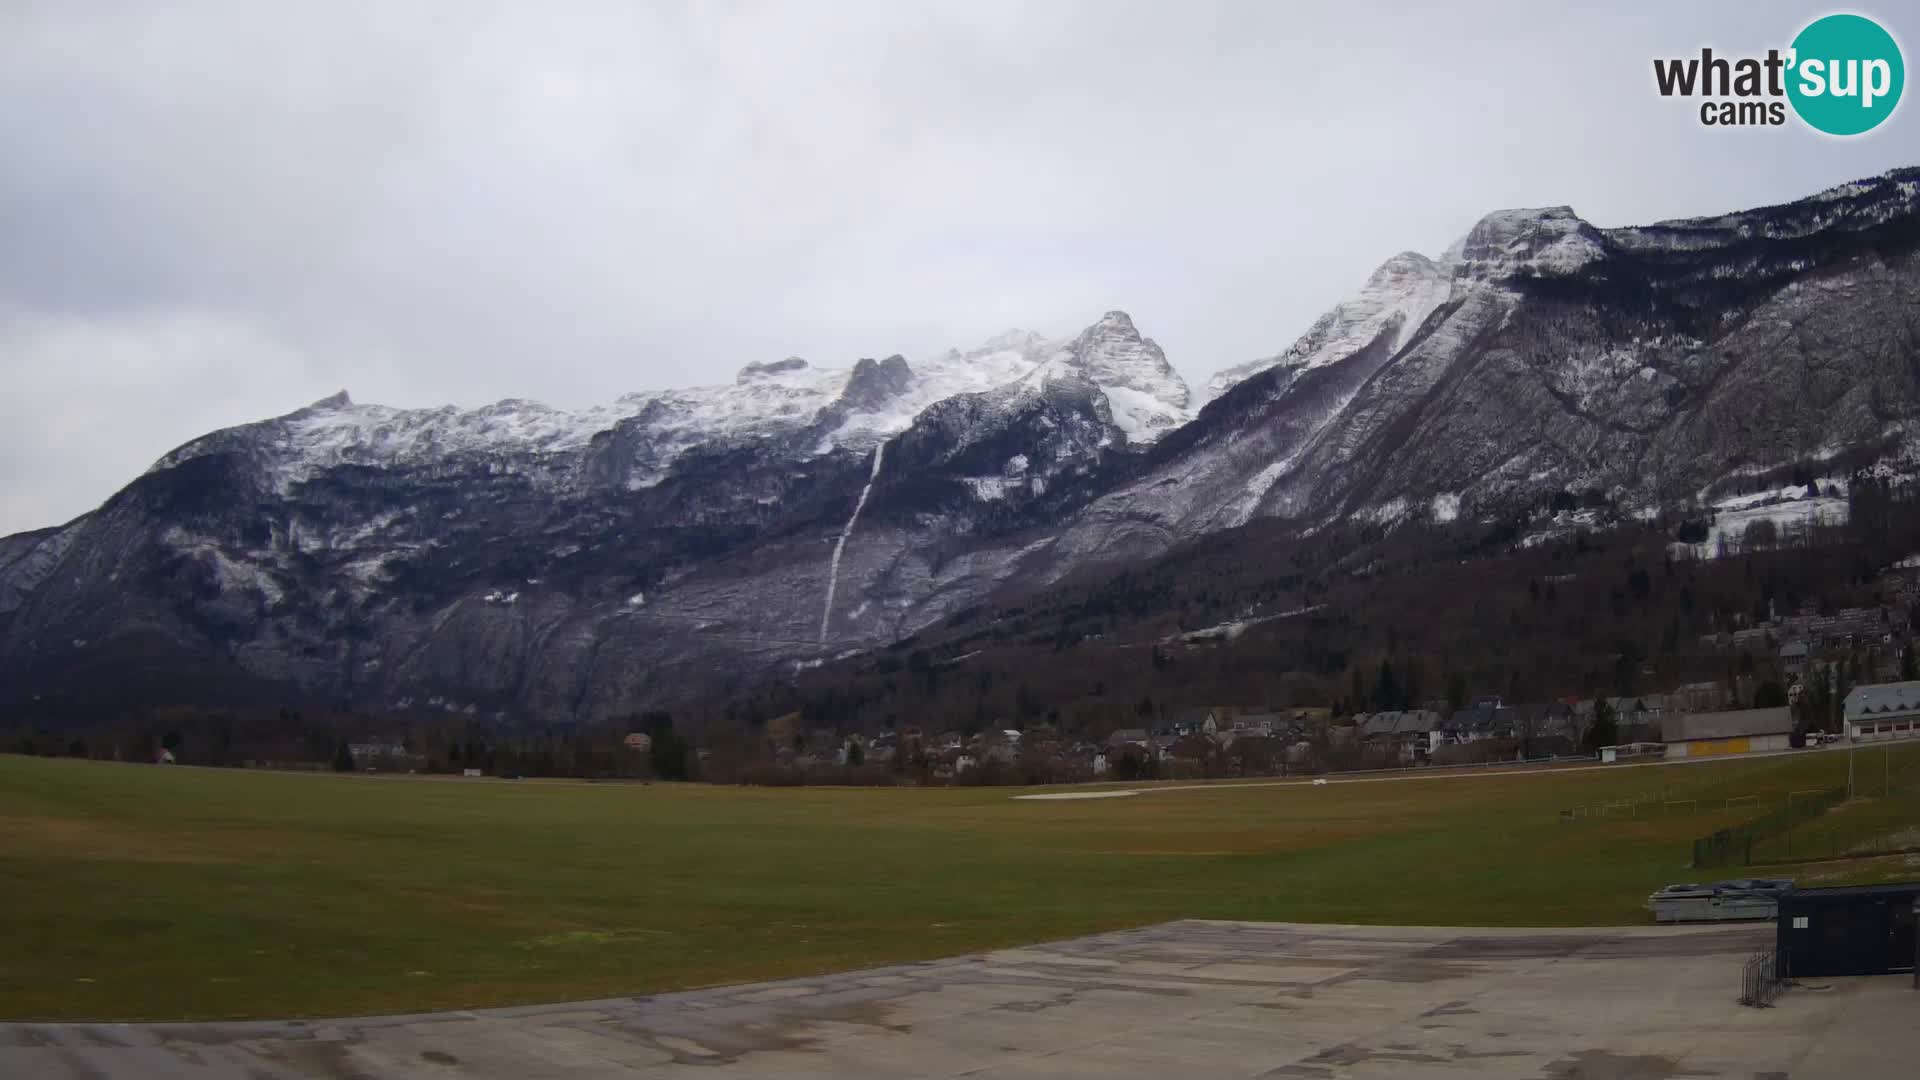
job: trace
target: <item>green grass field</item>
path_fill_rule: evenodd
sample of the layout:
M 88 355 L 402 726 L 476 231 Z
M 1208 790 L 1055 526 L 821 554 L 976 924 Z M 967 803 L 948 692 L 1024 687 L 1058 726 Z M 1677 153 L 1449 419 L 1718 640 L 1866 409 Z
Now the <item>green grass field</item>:
M 1667 801 L 1754 795 L 1763 803 L 1844 779 L 1844 754 L 1823 753 L 1678 767 L 1150 792 L 1134 798 L 1073 802 L 1011 801 L 1009 789 L 749 789 L 289 775 L 0 757 L 0 1018 L 136 1019 L 342 1015 L 612 996 L 920 959 L 1187 917 L 1441 924 L 1643 923 L 1642 899 L 1656 886 L 1688 878 L 1689 839 L 1756 814 L 1752 803 L 1725 810 L 1668 812 Z M 1633 798 L 1649 800 L 1631 816 L 1561 822 L 1560 809 Z M 1819 877 L 1920 874 L 1898 860 L 1794 870 Z

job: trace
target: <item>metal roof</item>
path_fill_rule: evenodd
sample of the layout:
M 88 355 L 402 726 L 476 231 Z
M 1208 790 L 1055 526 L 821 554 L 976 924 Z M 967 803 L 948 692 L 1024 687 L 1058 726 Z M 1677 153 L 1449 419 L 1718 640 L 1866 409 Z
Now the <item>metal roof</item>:
M 1782 707 L 1663 716 L 1661 725 L 1663 737 L 1668 742 L 1673 742 L 1790 733 L 1794 725 L 1790 707 Z
M 1908 881 L 1882 884 L 1810 888 L 1796 887 L 1782 896 L 1783 901 L 1804 902 L 1816 902 L 1878 896 L 1920 896 L 1920 881 Z
M 1440 714 L 1424 709 L 1404 711 L 1396 728 L 1396 733 L 1425 733 L 1434 730 L 1441 722 Z
M 1364 729 L 1367 735 L 1387 735 L 1393 732 L 1399 721 L 1400 713 L 1396 710 L 1387 710 L 1374 713 L 1366 719 Z
M 1920 711 L 1920 681 L 1908 681 L 1855 687 L 1844 699 L 1844 714 L 1848 719 L 1894 713 Z

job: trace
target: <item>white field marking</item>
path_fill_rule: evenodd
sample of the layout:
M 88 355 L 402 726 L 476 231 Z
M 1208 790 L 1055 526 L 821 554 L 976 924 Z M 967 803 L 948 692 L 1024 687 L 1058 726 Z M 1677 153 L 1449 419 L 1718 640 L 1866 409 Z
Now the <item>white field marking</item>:
M 1419 781 L 1493 777 L 1549 777 L 1581 772 L 1691 766 L 1830 752 L 1846 748 L 1842 743 L 1831 746 L 1729 755 L 1715 755 L 1643 762 L 1568 766 L 1519 766 L 1495 764 L 1483 766 L 1444 767 L 1439 770 L 1413 769 L 1387 770 L 1382 774 L 1352 776 L 1347 778 L 1281 779 L 1211 783 L 1170 784 L 1139 789 L 1137 794 L 1151 794 L 1255 788 L 1279 788 L 1341 784 Z M 1740 796 L 1737 801 L 1758 796 Z
M 1014 800 L 1045 801 L 1060 801 L 1127 797 L 1142 794 L 1137 790 L 1100 790 L 1097 791 L 1032 794 L 1013 796 Z

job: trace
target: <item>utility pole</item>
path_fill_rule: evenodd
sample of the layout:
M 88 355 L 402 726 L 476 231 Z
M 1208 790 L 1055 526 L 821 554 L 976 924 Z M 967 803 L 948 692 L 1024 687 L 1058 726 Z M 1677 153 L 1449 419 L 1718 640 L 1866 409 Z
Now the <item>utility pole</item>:
M 1839 711 L 1841 721 L 1840 725 L 1841 737 L 1848 740 L 1849 749 L 1848 800 L 1852 799 L 1854 795 L 1855 762 L 1858 746 L 1848 729 L 1846 721 L 1844 698 L 1840 698 L 1834 707 Z M 1837 697 L 1838 686 L 1833 686 L 1830 696 Z M 1828 676 L 1834 675 L 1830 668 Z

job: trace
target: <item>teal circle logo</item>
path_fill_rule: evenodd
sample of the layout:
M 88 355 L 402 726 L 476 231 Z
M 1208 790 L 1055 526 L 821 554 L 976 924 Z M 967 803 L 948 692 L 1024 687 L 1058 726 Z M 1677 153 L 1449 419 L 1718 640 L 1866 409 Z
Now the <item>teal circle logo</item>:
M 1829 135 L 1850 136 L 1865 133 L 1882 123 L 1898 106 L 1904 83 L 1904 66 L 1900 49 L 1891 35 L 1875 21 L 1855 14 L 1833 14 L 1818 19 L 1801 30 L 1792 43 L 1793 57 L 1787 92 L 1795 112 L 1810 126 Z

